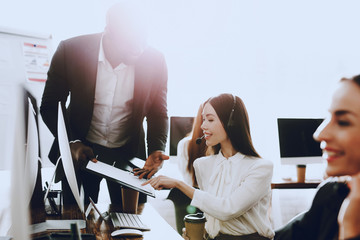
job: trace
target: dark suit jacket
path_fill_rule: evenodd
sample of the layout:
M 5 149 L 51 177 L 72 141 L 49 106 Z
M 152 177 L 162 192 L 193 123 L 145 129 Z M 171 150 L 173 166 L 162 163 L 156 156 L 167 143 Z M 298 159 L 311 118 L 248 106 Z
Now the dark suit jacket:
M 40 110 L 41 115 L 45 123 L 54 136 L 55 140 L 50 151 L 49 156 L 50 160 L 55 163 L 59 155 L 59 150 L 57 140 L 57 116 L 58 102 L 61 101 L 63 111 L 68 134 L 69 140 L 84 140 L 88 132 L 92 118 L 100 41 L 101 39 L 101 33 L 76 37 L 61 42 L 52 59 L 42 99 Z M 147 119 L 147 133 L 148 153 L 158 150 L 165 150 L 168 128 L 167 103 L 167 67 L 163 56 L 160 52 L 148 46 L 135 65 L 135 76 L 133 106 L 133 115 L 128 124 L 129 128 L 130 141 L 125 146 L 133 155 L 144 159 L 145 155 L 144 131 L 142 125 L 145 116 Z M 70 94 L 70 101 L 67 110 L 65 110 L 65 104 Z
M 328 182 L 318 190 L 315 196 L 311 207 L 308 211 L 294 219 L 289 223 L 279 230 L 275 231 L 275 235 L 274 240 L 312 240 L 310 239 L 319 240 L 328 240 L 337 239 L 338 229 L 339 228 L 337 220 L 339 210 L 343 201 L 349 193 L 349 189 L 345 183 L 339 182 Z

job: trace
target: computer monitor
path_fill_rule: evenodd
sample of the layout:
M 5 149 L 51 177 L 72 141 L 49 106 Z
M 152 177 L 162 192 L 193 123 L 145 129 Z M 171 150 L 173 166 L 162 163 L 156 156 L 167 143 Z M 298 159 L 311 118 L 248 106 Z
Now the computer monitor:
M 22 86 L 18 85 L 14 86 L 12 99 L 14 111 L 12 114 L 13 120 L 10 126 L 14 135 L 8 140 L 12 142 L 10 148 L 12 165 L 11 169 L 10 200 L 10 225 L 6 235 L 11 236 L 15 239 L 29 239 L 29 230 L 28 226 L 31 221 L 29 217 L 33 210 L 37 209 L 44 210 L 44 205 L 40 196 L 42 192 L 41 181 L 41 175 L 40 170 L 41 166 L 39 162 L 39 141 L 38 136 L 36 108 L 36 102 L 34 96 Z
M 322 151 L 320 147 L 320 143 L 314 140 L 313 135 L 316 130 L 322 122 L 324 120 L 320 118 L 278 118 L 277 121 L 278 127 L 279 141 L 281 164 L 287 164 L 304 165 L 314 163 L 323 163 L 322 155 Z
M 187 134 L 191 132 L 194 119 L 194 117 L 183 117 L 173 116 L 171 117 L 170 118 L 170 156 L 176 156 L 177 154 L 177 146 L 179 141 L 187 135 Z
M 40 144 L 39 133 L 38 120 L 39 122 L 38 115 L 39 113 L 37 105 L 37 101 L 35 97 L 29 90 L 24 87 L 23 92 L 24 113 L 25 129 L 25 144 L 27 149 L 27 153 L 35 153 L 35 156 L 31 156 L 31 159 L 27 159 L 34 162 L 37 166 L 36 179 L 32 179 L 34 176 L 25 174 L 28 177 L 31 177 L 25 181 L 35 181 L 34 188 L 28 189 L 32 195 L 30 201 L 30 209 L 35 210 L 40 208 L 44 209 L 43 194 L 42 186 L 41 167 L 41 162 L 37 160 L 41 158 L 40 151 Z M 28 122 L 30 117 L 33 117 L 35 121 L 35 126 Z M 35 132 L 29 131 L 28 127 L 33 127 Z M 35 133 L 31 136 L 27 136 L 30 132 Z M 34 147 L 37 149 L 28 149 Z M 29 141 L 33 141 L 33 143 L 27 142 Z M 30 108 L 33 111 L 29 111 Z

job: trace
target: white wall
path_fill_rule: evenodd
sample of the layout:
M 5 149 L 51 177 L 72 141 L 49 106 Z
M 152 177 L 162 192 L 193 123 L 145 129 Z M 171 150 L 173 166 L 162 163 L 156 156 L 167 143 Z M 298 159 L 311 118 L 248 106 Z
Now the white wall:
M 243 1 L 239 0 L 208 1 L 202 0 L 197 1 L 185 0 L 178 1 L 160 0 L 147 0 L 148 8 L 152 14 L 150 19 L 151 27 L 149 42 L 165 54 L 169 71 L 169 86 L 168 103 L 169 115 L 188 116 L 195 115 L 199 104 L 211 96 L 224 92 L 230 92 L 242 97 L 249 111 L 253 137 L 256 147 L 263 156 L 278 162 L 279 155 L 276 122 L 276 117 L 324 117 L 334 84 L 343 76 L 351 76 L 360 72 L 360 35 L 358 30 L 360 2 L 353 0 L 346 1 L 324 0 L 316 1 L 308 0 L 296 1 L 276 0 L 272 1 L 262 0 Z M 16 0 L 0 3 L 0 25 L 53 34 L 54 50 L 60 40 L 81 34 L 97 32 L 103 30 L 105 12 L 108 6 L 115 1 L 85 0 L 72 1 L 68 0 L 36 0 L 32 1 Z

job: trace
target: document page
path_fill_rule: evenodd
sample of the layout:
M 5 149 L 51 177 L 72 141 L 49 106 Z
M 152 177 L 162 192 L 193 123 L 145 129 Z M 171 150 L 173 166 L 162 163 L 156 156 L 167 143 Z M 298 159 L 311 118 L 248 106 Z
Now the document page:
M 144 193 L 150 196 L 155 197 L 155 192 L 154 188 L 150 185 L 141 186 L 141 184 L 148 180 L 144 179 L 140 179 L 136 176 L 133 175 L 133 173 L 123 170 L 117 168 L 105 163 L 98 161 L 95 163 L 91 161 L 89 161 L 86 167 L 86 170 L 93 172 L 111 180 L 115 181 L 122 185 Z

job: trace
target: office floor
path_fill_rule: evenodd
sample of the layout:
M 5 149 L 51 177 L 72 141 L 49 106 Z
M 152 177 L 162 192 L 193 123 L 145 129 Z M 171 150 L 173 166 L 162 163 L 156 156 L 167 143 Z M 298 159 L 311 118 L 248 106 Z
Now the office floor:
M 276 189 L 272 190 L 272 194 L 273 192 L 272 201 L 272 224 L 274 229 L 278 229 L 284 225 L 290 220 L 297 215 L 309 209 L 311 205 L 314 196 L 316 192 L 316 189 Z

